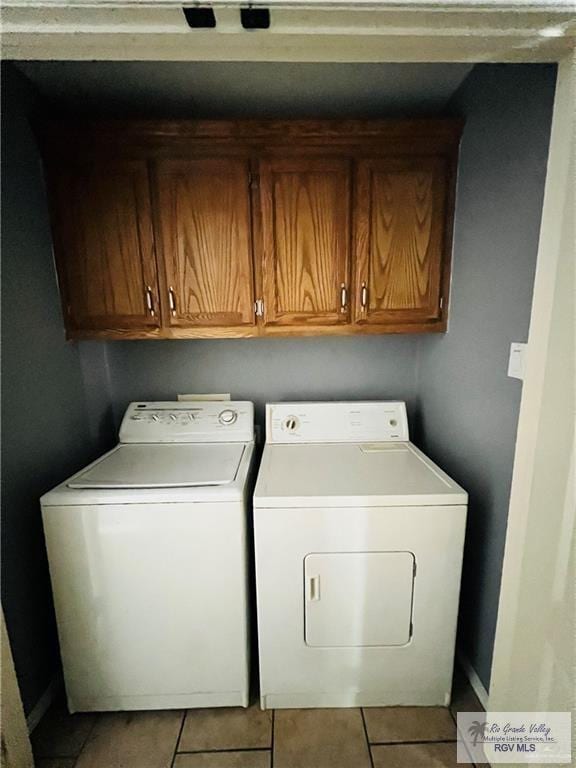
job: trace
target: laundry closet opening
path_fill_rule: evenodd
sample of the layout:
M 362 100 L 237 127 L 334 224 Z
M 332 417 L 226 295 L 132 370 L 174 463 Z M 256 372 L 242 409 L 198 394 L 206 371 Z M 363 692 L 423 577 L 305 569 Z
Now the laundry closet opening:
M 3 311 L 4 367 L 11 371 L 3 386 L 5 451 L 3 603 L 26 712 L 30 713 L 58 671 L 59 659 L 38 503 L 40 495 L 113 445 L 126 407 L 132 401 L 168 401 L 183 393 L 227 392 L 236 400 L 255 402 L 257 422 L 263 427 L 266 402 L 391 400 L 406 401 L 412 440 L 470 493 L 459 620 L 458 649 L 468 673 L 474 676 L 480 691 L 488 690 L 522 381 L 507 376 L 511 343 L 527 341 L 557 68 L 551 65 L 369 64 L 209 62 L 26 62 L 3 64 L 5 99 L 3 215 Z M 30 121 L 54 119 L 75 123 L 85 120 L 387 120 L 463 120 L 455 196 L 447 329 L 440 332 L 309 337 L 97 340 L 66 342 L 52 251 L 52 239 L 40 152 Z M 30 377 L 30 360 L 41 375 Z

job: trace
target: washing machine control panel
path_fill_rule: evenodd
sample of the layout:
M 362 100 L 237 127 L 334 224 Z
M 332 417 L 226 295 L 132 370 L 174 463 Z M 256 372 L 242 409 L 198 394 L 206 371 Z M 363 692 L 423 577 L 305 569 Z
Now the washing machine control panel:
M 279 443 L 360 442 L 409 441 L 409 433 L 405 402 L 373 402 L 286 403 L 270 404 L 266 405 L 266 442 Z
M 120 443 L 156 443 L 169 442 L 176 443 L 199 442 L 248 442 L 254 439 L 254 417 L 253 404 L 249 402 L 225 401 L 187 402 L 168 401 L 164 402 L 136 402 L 129 405 L 122 422 L 120 430 Z

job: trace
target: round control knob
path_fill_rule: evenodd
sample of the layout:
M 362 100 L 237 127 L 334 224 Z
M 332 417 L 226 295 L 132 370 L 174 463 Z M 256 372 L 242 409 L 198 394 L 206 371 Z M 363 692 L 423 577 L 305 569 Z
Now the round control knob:
M 221 411 L 218 417 L 220 423 L 226 425 L 230 425 L 236 422 L 238 416 L 237 412 L 231 409 L 226 409 Z
M 299 419 L 295 416 L 288 416 L 285 420 L 283 425 L 284 429 L 288 432 L 294 432 L 298 428 L 299 424 Z

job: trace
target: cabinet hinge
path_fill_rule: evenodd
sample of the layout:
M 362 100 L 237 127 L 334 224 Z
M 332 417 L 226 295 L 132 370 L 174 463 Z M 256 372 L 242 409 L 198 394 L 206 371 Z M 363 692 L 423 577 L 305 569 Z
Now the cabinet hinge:
M 264 313 L 264 303 L 262 299 L 257 299 L 254 304 L 254 308 L 255 314 L 258 317 L 263 317 Z
M 250 171 L 248 175 L 248 180 L 249 188 L 253 189 L 257 187 L 258 185 L 258 177 Z
M 412 638 L 413 634 L 413 623 L 414 622 L 410 621 L 409 634 L 409 638 Z
M 413 564 L 413 577 L 415 577 L 417 572 L 417 566 L 415 561 Z
M 442 297 L 440 297 L 439 302 L 439 308 L 442 309 L 443 309 L 444 303 L 444 298 Z

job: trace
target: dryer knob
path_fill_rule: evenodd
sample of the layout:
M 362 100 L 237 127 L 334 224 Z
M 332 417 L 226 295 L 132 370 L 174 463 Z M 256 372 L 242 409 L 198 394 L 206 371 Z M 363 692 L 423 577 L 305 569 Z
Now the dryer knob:
M 283 427 L 286 431 L 291 433 L 296 431 L 299 426 L 299 419 L 295 416 L 288 416 L 283 423 Z

